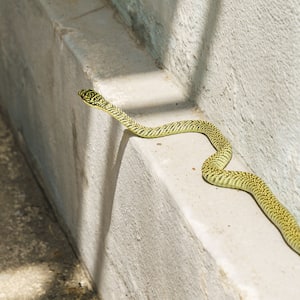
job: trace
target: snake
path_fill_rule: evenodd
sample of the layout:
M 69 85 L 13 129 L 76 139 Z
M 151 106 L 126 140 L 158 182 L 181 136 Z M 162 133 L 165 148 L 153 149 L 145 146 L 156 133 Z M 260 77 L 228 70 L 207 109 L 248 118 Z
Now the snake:
M 276 197 L 264 181 L 255 174 L 243 171 L 225 170 L 232 157 L 232 147 L 230 143 L 216 126 L 212 123 L 205 120 L 185 120 L 166 123 L 161 126 L 151 127 L 144 126 L 138 123 L 121 109 L 105 99 L 102 95 L 91 89 L 84 89 L 78 92 L 84 103 L 90 106 L 101 110 L 109 114 L 135 135 L 144 138 L 157 138 L 177 134 L 192 132 L 205 134 L 216 151 L 203 162 L 202 169 L 202 177 L 209 183 L 216 186 L 241 190 L 251 194 L 262 211 L 266 216 L 278 229 L 287 245 L 296 253 L 300 256 L 300 228 L 295 218 L 281 202 Z

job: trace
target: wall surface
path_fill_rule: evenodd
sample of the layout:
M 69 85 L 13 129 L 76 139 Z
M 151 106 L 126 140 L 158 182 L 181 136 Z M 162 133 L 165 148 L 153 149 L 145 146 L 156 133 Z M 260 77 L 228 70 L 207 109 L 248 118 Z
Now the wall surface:
M 77 91 L 83 88 L 94 88 L 143 124 L 156 125 L 175 120 L 205 118 L 198 110 L 193 109 L 186 96 L 187 92 L 178 86 L 170 73 L 158 68 L 151 56 L 131 38 L 120 20 L 107 3 L 99 0 L 72 1 L 49 0 L 13 1 L 0 1 L 0 107 L 8 116 L 19 140 L 26 150 L 28 157 L 57 213 L 71 237 L 78 252 L 95 282 L 103 299 L 295 299 L 299 299 L 300 289 L 299 282 L 300 275 L 299 256 L 289 249 L 276 229 L 266 218 L 248 194 L 234 190 L 217 188 L 206 183 L 201 176 L 201 164 L 214 150 L 205 137 L 199 134 L 188 134 L 145 140 L 133 136 L 107 114 L 84 105 L 77 95 Z M 152 30 L 139 21 L 136 29 L 144 39 L 145 44 L 152 40 L 152 54 L 162 58 L 163 49 L 157 49 L 160 40 L 155 28 L 159 27 L 162 38 L 169 31 L 170 43 L 165 42 L 165 62 L 187 68 L 184 76 L 192 76 L 186 59 L 194 56 L 192 46 L 186 57 L 175 54 L 185 49 L 175 44 L 175 30 L 179 30 L 177 42 L 184 44 L 180 31 L 202 32 L 206 15 L 212 27 L 214 12 L 226 12 L 215 5 L 211 10 L 202 3 L 199 8 L 189 5 L 183 10 L 185 2 L 145 1 L 144 17 L 140 17 L 141 5 L 137 8 L 132 1 L 127 1 L 133 12 L 127 21 L 149 17 L 149 23 L 154 22 Z M 240 93 L 232 84 L 240 79 L 234 72 L 227 78 L 221 67 L 219 72 L 211 71 L 202 75 L 206 96 L 197 97 L 201 107 L 215 105 L 218 99 L 224 99 L 224 114 L 219 122 L 225 130 L 226 104 L 242 101 L 240 96 L 227 101 L 231 92 Z M 233 169 L 248 170 L 235 157 L 230 165 Z M 231 125 L 238 124 L 240 130 L 247 119 L 239 124 L 237 112 L 232 113 Z M 215 79 L 222 75 L 224 80 L 215 80 L 220 84 L 209 94 L 213 74 Z M 227 132 L 232 140 L 236 140 L 239 132 L 234 125 Z M 223 97 L 214 96 L 221 84 L 228 85 Z M 188 34 L 186 38 L 196 45 L 196 35 Z M 173 26 L 161 23 L 177 19 Z M 219 57 L 220 66 L 230 61 Z M 199 19 L 196 12 L 207 12 Z M 216 66 L 216 57 L 208 67 Z M 230 35 L 218 40 L 225 43 Z M 253 74 L 256 79 L 264 72 Z M 161 21 L 155 21 L 154 15 L 158 15 Z M 170 55 L 173 46 L 175 58 Z M 284 127 L 287 135 L 291 128 Z M 245 94 L 250 88 L 245 85 Z M 183 75 L 181 80 L 189 82 Z M 176 17 L 171 14 L 172 6 Z
M 208 117 L 212 121 L 222 130 L 231 141 L 235 150 L 256 174 L 263 178 L 269 184 L 276 195 L 294 214 L 300 222 L 300 137 L 300 91 L 299 87 L 300 69 L 300 34 L 299 1 L 295 0 L 262 1 L 250 2 L 224 0 L 209 1 L 189 0 L 131 0 L 125 1 L 111 0 L 126 22 L 136 33 L 155 59 L 161 62 L 177 79 L 189 99 L 196 102 Z

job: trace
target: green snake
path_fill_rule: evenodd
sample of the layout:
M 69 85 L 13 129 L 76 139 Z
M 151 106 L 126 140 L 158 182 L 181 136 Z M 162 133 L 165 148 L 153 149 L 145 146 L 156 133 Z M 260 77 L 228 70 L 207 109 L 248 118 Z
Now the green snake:
M 245 191 L 252 195 L 263 212 L 278 229 L 286 242 L 299 256 L 300 254 L 300 228 L 296 220 L 286 208 L 282 205 L 262 179 L 251 173 L 239 171 L 229 171 L 224 169 L 230 161 L 232 156 L 232 148 L 229 142 L 215 125 L 209 122 L 200 120 L 186 120 L 168 123 L 157 127 L 147 127 L 140 124 L 135 121 L 119 108 L 109 102 L 101 95 L 94 91 L 90 90 L 81 90 L 78 94 L 86 104 L 104 111 L 108 113 L 126 127 L 134 134 L 140 137 L 147 138 L 157 138 L 170 135 L 191 132 L 201 133 L 207 136 L 209 140 L 216 150 L 216 152 L 205 160 L 202 166 L 202 175 L 205 180 L 211 184 L 222 187 L 237 189 Z

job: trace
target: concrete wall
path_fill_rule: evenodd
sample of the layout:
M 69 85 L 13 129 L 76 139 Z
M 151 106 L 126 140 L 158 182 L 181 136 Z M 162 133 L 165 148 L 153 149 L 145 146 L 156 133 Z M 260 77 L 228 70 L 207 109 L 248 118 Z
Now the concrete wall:
M 131 0 L 125 1 L 111 0 L 129 26 L 133 29 L 155 58 L 163 64 L 175 76 L 182 86 L 187 97 L 198 104 L 211 121 L 218 125 L 232 142 L 234 148 L 254 172 L 265 179 L 279 199 L 292 211 L 300 222 L 300 152 L 300 91 L 299 87 L 300 69 L 300 36 L 299 1 L 295 0 L 261 1 L 249 2 L 182 0 L 168 0 L 164 1 L 154 0 Z
M 104 299 L 298 299 L 300 291 L 298 280 L 300 273 L 298 256 L 288 248 L 272 224 L 266 219 L 250 196 L 245 193 L 208 185 L 201 177 L 201 163 L 214 151 L 206 138 L 198 134 L 189 134 L 153 140 L 145 140 L 134 137 L 108 115 L 84 105 L 76 94 L 79 89 L 92 87 L 133 115 L 142 123 L 155 125 L 174 120 L 204 118 L 190 104 L 169 73 L 157 68 L 153 59 L 131 39 L 115 13 L 105 2 L 98 0 L 72 1 L 52 1 L 40 0 L 22 1 L 0 1 L 0 107 L 9 117 L 20 142 L 26 150 L 28 157 L 48 196 L 70 235 L 76 248 Z M 167 19 L 171 19 L 168 5 L 162 8 L 163 2 L 149 2 L 149 12 L 155 9 Z M 247 169 L 235 158 L 230 166 L 235 169 Z M 144 25 L 145 43 L 153 32 Z

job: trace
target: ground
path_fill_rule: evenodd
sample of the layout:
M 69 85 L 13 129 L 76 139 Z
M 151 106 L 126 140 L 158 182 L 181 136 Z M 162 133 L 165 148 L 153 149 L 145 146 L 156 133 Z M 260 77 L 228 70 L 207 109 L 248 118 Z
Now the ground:
M 50 205 L 34 177 L 23 156 L 17 146 L 10 130 L 0 114 L 0 239 L 0 299 L 40 299 L 44 300 L 49 299 L 90 299 L 94 300 L 98 299 L 90 281 L 82 266 L 73 251 L 57 220 L 54 215 Z

